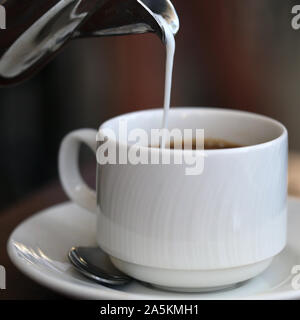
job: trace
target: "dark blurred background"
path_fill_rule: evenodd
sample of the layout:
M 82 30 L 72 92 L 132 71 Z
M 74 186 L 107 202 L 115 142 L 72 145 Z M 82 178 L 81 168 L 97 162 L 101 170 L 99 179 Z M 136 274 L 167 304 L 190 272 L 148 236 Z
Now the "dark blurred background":
M 1 147 L 0 166 L 0 209 L 6 207 L 52 180 L 57 178 L 57 155 L 60 142 L 64 135 L 74 129 L 86 127 L 96 128 L 106 119 L 125 112 L 161 106 L 163 99 L 165 50 L 159 39 L 154 34 L 134 36 L 86 39 L 74 41 L 36 77 L 16 87 L 0 89 L 0 143 Z M 173 0 L 181 21 L 181 29 L 176 37 L 177 45 L 174 74 L 172 105 L 181 106 L 221 106 L 258 112 L 275 118 L 283 122 L 290 132 L 290 149 L 300 149 L 299 111 L 298 104 L 300 97 L 299 83 L 300 77 L 300 31 L 293 30 L 291 26 L 291 9 L 298 1 L 282 0 L 253 0 L 249 1 L 231 0 L 191 0 L 187 1 Z

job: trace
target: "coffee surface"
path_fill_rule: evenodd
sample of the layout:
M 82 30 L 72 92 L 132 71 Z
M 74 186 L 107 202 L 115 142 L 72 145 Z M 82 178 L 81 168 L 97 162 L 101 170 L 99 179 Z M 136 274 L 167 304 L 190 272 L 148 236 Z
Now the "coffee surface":
M 235 148 L 243 147 L 244 146 L 238 144 L 227 141 L 222 139 L 210 138 L 206 138 L 204 141 L 204 150 L 224 149 Z M 196 139 L 191 140 L 193 141 L 183 142 L 185 141 L 181 142 L 172 141 L 168 144 L 165 145 L 165 148 L 172 149 L 182 149 L 195 150 L 199 149 L 200 150 L 202 148 L 197 148 Z M 159 146 L 154 146 L 150 145 L 149 147 L 155 148 L 159 148 Z
M 218 139 L 208 138 L 204 140 L 204 149 L 223 149 L 236 148 L 243 147 L 243 145 L 241 145 L 234 143 L 222 139 Z M 196 149 L 196 145 L 194 146 L 193 144 L 193 148 L 195 147 Z

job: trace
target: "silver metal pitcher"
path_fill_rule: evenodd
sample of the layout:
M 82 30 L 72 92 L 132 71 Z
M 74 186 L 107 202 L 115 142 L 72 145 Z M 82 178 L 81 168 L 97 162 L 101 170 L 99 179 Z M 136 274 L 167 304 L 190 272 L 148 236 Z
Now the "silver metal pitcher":
M 155 32 L 164 43 L 165 39 L 165 31 L 157 15 L 162 16 L 169 24 L 174 34 L 179 30 L 179 21 L 175 9 L 169 0 L 42 0 L 7 0 L 1 5 L 5 8 L 7 16 L 7 28 L 0 31 L 0 86 L 15 84 L 30 77 L 37 72 L 55 56 L 70 40 L 85 37 L 93 37 L 135 34 L 150 32 Z

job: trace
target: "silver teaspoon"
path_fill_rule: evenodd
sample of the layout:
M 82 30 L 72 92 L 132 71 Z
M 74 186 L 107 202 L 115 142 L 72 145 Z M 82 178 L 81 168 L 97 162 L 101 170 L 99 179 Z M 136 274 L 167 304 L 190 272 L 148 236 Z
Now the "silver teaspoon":
M 105 285 L 115 286 L 124 285 L 133 280 L 126 275 L 122 273 L 113 266 L 108 257 L 100 248 L 96 247 L 72 247 L 68 253 L 68 257 L 73 266 L 77 269 L 76 270 L 86 277 L 98 283 Z

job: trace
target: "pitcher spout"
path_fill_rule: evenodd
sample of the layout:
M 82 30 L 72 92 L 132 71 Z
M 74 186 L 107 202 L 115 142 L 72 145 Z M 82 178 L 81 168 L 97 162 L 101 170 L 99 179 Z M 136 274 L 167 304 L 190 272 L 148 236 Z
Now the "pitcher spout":
M 119 35 L 140 34 L 150 32 L 157 34 L 162 41 L 165 42 L 165 32 L 160 17 L 166 20 L 171 29 L 175 35 L 179 29 L 179 20 L 175 8 L 169 0 L 135 0 L 123 1 L 117 0 L 107 2 L 103 9 L 95 13 L 74 35 L 75 38 L 86 37 L 94 37 Z M 117 1 L 120 5 L 115 5 Z

